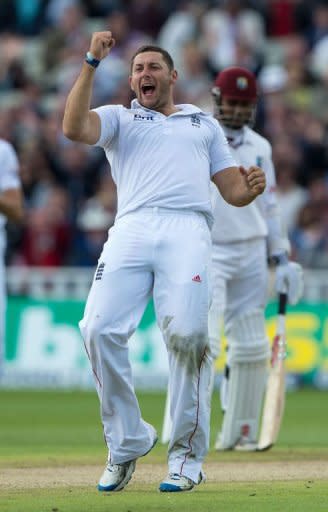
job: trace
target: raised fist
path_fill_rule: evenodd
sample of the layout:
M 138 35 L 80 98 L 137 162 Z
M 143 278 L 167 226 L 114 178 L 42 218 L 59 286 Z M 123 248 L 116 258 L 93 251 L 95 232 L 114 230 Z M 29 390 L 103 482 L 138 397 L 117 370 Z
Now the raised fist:
M 99 60 L 101 60 L 107 56 L 115 44 L 115 40 L 112 36 L 111 31 L 105 31 L 101 32 L 94 32 L 92 36 L 89 50 L 93 57 Z

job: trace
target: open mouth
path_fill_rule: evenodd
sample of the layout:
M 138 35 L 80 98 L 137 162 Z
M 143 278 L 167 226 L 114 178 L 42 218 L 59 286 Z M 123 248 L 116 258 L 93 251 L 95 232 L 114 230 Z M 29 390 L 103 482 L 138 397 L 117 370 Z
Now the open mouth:
M 146 96 L 151 96 L 153 93 L 155 89 L 155 86 L 153 85 L 144 85 L 141 87 L 142 93 Z

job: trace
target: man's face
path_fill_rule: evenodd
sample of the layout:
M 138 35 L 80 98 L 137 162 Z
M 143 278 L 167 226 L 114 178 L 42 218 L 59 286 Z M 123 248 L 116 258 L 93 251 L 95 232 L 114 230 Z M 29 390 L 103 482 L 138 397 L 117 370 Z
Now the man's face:
M 223 96 L 220 99 L 219 103 L 216 103 L 215 108 L 215 117 L 225 126 L 229 128 L 235 129 L 239 129 L 245 125 L 251 124 L 254 120 L 255 112 L 255 104 L 253 101 L 236 99 L 228 98 Z
M 147 108 L 154 110 L 159 110 L 164 106 L 173 101 L 172 96 L 172 87 L 177 78 L 177 74 L 176 70 L 170 71 L 161 53 L 151 51 L 138 54 L 135 58 L 133 64 L 131 74 L 129 78 L 131 88 L 135 93 L 140 104 Z

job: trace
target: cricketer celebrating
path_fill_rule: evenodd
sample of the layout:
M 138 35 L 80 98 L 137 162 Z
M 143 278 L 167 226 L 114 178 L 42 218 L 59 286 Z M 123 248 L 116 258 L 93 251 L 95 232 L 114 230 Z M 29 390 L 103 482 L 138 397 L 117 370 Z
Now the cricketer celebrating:
M 209 338 L 214 360 L 220 353 L 220 320 L 224 315 L 224 326 L 228 344 L 227 363 L 220 391 L 222 408 L 225 412 L 222 426 L 216 441 L 216 449 L 235 449 L 256 450 L 261 406 L 266 383 L 269 353 L 269 344 L 265 330 L 264 311 L 268 290 L 268 258 L 276 264 L 275 283 L 277 293 L 287 292 L 290 304 L 298 303 L 303 290 L 303 273 L 299 264 L 288 260 L 289 242 L 285 235 L 277 202 L 275 173 L 271 155 L 271 144 L 248 126 L 254 120 L 257 97 L 257 88 L 255 76 L 249 70 L 238 67 L 229 67 L 218 73 L 212 91 L 215 104 L 215 116 L 221 124 L 236 162 L 246 167 L 259 164 L 266 174 L 266 189 L 254 202 L 242 208 L 235 208 L 225 202 L 213 186 L 212 195 L 215 221 L 212 230 L 212 268 L 213 298 L 209 314 Z
M 23 199 L 21 189 L 21 184 L 19 176 L 19 164 L 15 149 L 10 143 L 0 138 L 0 167 L 1 171 L 0 176 L 0 375 L 2 371 L 4 359 L 5 333 L 6 288 L 5 267 L 4 259 L 6 247 L 6 234 L 5 227 L 7 219 L 19 223 L 23 218 Z
M 160 491 L 170 492 L 190 490 L 202 480 L 202 463 L 208 449 L 209 439 L 209 386 L 211 371 L 211 361 L 208 337 L 210 230 L 212 219 L 210 195 L 210 178 L 214 181 L 226 201 L 237 206 L 248 204 L 265 189 L 265 175 L 259 167 L 253 166 L 248 170 L 236 166 L 223 133 L 216 120 L 193 105 L 174 105 L 173 90 L 177 75 L 172 59 L 166 51 L 156 46 L 141 47 L 132 58 L 129 83 L 136 96 L 129 109 L 119 105 L 109 105 L 89 110 L 95 72 L 100 61 L 108 55 L 115 42 L 110 31 L 94 33 L 81 72 L 68 96 L 63 121 L 63 130 L 67 138 L 103 148 L 110 163 L 113 177 L 117 186 L 118 210 L 114 226 L 110 229 L 108 241 L 104 245 L 80 326 L 86 349 L 91 362 L 101 407 L 101 417 L 109 453 L 107 465 L 97 487 L 101 491 L 119 491 L 130 481 L 138 458 L 150 451 L 157 439 L 155 429 L 143 420 L 133 386 L 128 353 L 128 340 L 137 327 L 152 293 L 158 323 L 168 350 L 172 404 L 171 411 L 173 424 L 171 441 L 168 450 L 168 476 L 160 483 Z

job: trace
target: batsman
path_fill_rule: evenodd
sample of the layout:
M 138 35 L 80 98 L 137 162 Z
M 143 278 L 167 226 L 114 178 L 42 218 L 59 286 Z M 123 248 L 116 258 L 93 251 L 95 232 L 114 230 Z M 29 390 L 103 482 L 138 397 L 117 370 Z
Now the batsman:
M 268 261 L 275 265 L 275 287 L 277 293 L 287 292 L 289 304 L 297 304 L 303 292 L 303 271 L 298 263 L 289 261 L 289 241 L 284 231 L 276 194 L 276 181 L 270 142 L 250 128 L 254 122 L 258 96 L 256 79 L 253 73 L 241 67 L 231 67 L 223 70 L 217 75 L 212 92 L 214 103 L 214 115 L 221 125 L 228 140 L 232 154 L 238 164 L 247 168 L 256 164 L 264 170 L 266 177 L 266 190 L 255 201 L 239 209 L 227 204 L 213 186 L 212 199 L 215 221 L 212 230 L 212 271 L 213 297 L 209 315 L 209 335 L 213 361 L 217 358 L 220 352 L 220 319 L 224 320 L 224 329 L 228 346 L 225 370 L 220 389 L 220 397 L 224 418 L 216 439 L 216 449 L 221 450 L 233 449 L 256 450 L 262 403 L 266 384 L 270 348 L 266 333 L 264 312 L 268 293 Z

